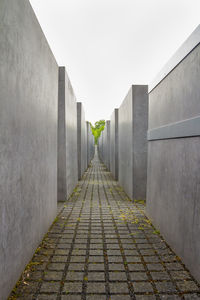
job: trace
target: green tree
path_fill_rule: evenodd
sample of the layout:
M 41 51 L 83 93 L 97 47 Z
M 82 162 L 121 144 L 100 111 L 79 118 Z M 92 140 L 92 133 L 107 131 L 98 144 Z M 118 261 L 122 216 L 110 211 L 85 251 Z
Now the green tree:
M 98 140 L 100 136 L 102 131 L 104 130 L 105 124 L 105 120 L 100 120 L 94 123 L 96 124 L 94 126 L 90 123 L 91 128 L 93 136 L 94 136 L 95 144 L 98 144 Z

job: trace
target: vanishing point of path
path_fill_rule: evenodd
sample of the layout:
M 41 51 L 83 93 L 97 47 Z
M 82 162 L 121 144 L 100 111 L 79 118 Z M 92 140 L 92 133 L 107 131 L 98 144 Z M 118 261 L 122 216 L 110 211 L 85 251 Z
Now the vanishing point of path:
M 91 165 L 78 185 L 70 199 L 60 207 L 58 215 L 22 276 L 9 299 L 63 300 L 123 300 L 134 299 L 138 300 L 169 299 L 200 299 L 200 287 L 190 274 L 176 255 L 165 242 L 158 232 L 144 214 L 144 204 L 140 201 L 134 203 L 129 200 L 127 196 L 100 161 L 96 153 Z

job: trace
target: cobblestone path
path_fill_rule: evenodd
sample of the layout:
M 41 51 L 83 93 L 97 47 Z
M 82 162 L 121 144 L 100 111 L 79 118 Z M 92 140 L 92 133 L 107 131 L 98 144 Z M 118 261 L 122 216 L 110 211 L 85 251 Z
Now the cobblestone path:
M 169 299 L 200 299 L 200 288 L 177 256 L 170 248 L 144 215 L 144 204 L 140 201 L 132 203 L 124 192 L 112 178 L 110 174 L 95 154 L 93 162 L 78 185 L 69 201 L 65 202 L 52 226 L 34 255 L 33 259 L 27 267 L 21 278 L 9 299 L 64 300 L 101 300 L 105 299 L 116 300 L 134 299 L 138 300 Z

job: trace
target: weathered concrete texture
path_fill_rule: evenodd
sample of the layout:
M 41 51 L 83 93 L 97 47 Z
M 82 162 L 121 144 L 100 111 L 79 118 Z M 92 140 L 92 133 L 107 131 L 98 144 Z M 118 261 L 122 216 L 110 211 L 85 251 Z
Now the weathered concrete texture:
M 87 131 L 86 127 L 85 114 L 83 108 L 83 106 L 81 102 L 77 102 L 77 146 L 78 166 L 78 180 L 80 180 L 84 173 L 87 167 Z
M 150 141 L 148 148 L 148 176 L 147 199 L 147 212 L 166 239 L 169 244 L 173 247 L 199 282 L 200 280 L 200 242 L 199 238 L 200 234 L 200 188 L 199 184 L 200 180 L 200 137 L 189 137 L 164 140 Z M 149 125 L 149 129 L 156 128 L 165 125 L 195 117 L 200 116 L 200 107 L 199 103 L 200 95 L 200 87 L 199 83 L 200 73 L 200 45 L 192 50 L 183 61 L 174 68 L 150 93 Z
M 107 120 L 105 124 L 104 133 L 103 138 L 104 136 L 103 145 L 103 160 L 108 170 L 110 170 L 110 120 Z
M 94 149 L 95 151 L 94 142 L 94 137 L 92 133 L 90 124 L 87 120 L 86 124 L 87 130 L 87 165 L 88 167 L 90 163 L 94 156 Z
M 128 94 L 119 109 L 119 177 L 119 181 L 122 186 L 125 190 L 131 199 L 146 199 L 146 185 L 147 163 L 147 137 L 148 115 L 148 98 L 147 85 L 133 85 L 129 91 Z
M 63 201 L 70 196 L 78 180 L 78 174 L 77 151 L 77 107 L 75 96 L 71 84 L 64 67 L 59 67 L 59 81 L 58 114 L 58 183 L 58 201 Z
M 103 139 L 104 135 L 104 131 L 102 131 L 98 141 L 98 147 L 99 157 L 101 160 L 102 162 L 103 160 L 103 141 L 104 137 Z
M 150 94 L 149 103 L 149 129 L 151 129 L 170 124 L 176 122 L 181 121 L 195 117 L 199 115 L 199 103 L 197 100 L 200 94 L 200 87 L 199 82 L 197 79 L 199 75 L 200 69 L 200 44 L 186 58 L 162 81 L 160 83 Z M 176 81 L 176 85 L 174 84 Z
M 105 127 L 101 134 L 99 141 L 99 154 L 102 161 L 106 166 L 109 171 L 110 169 L 110 122 L 109 120 L 105 122 Z
M 6 0 L 0 0 L 0 129 L 0 237 L 0 300 L 5 300 L 19 277 L 25 266 L 29 261 L 38 245 L 51 224 L 56 214 L 57 200 L 57 109 L 58 87 L 58 68 L 57 64 L 31 7 L 27 0 L 16 1 Z
M 118 149 L 119 145 L 118 136 L 118 109 L 115 109 L 111 116 L 110 121 L 110 170 L 116 180 L 118 180 Z

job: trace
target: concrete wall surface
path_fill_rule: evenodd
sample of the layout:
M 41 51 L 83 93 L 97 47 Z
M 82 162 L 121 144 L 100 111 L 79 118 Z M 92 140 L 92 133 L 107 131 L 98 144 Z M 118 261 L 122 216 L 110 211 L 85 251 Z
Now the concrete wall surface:
M 78 179 L 79 181 L 82 177 L 87 167 L 87 130 L 86 126 L 85 115 L 82 103 L 81 102 L 77 102 L 77 146 L 78 166 Z
M 68 199 L 77 183 L 78 179 L 77 147 L 77 108 L 76 99 L 71 84 L 64 67 L 59 67 L 59 81 L 58 104 L 58 183 L 58 201 L 64 201 Z
M 52 222 L 56 214 L 57 202 L 57 109 L 58 87 L 58 66 L 50 49 L 33 11 L 28 1 L 0 0 L 0 7 L 0 125 L 0 233 L 0 300 L 5 300 L 32 256 Z
M 118 180 L 118 141 L 118 109 L 115 109 L 112 114 L 110 120 L 110 170 L 113 175 L 113 177 L 116 179 L 114 180 Z
M 94 146 L 94 137 L 91 130 L 90 124 L 87 120 L 86 124 L 87 130 L 87 165 L 88 167 L 90 163 L 94 156 L 95 147 Z
M 198 137 L 192 134 L 193 128 L 193 118 L 200 117 L 200 107 L 199 103 L 200 95 L 200 87 L 199 83 L 200 73 L 200 45 L 198 45 L 168 74 L 159 83 L 150 93 L 149 126 L 149 130 L 155 130 L 159 128 L 160 135 L 158 140 L 149 140 L 148 151 L 148 173 L 147 196 L 147 213 L 154 223 L 159 229 L 166 240 L 181 258 L 194 276 L 200 282 L 200 217 L 200 174 L 199 170 L 200 166 L 200 126 Z M 176 129 L 180 121 L 184 131 L 184 122 L 188 122 L 190 118 L 191 137 L 184 137 L 183 131 L 181 137 L 162 139 L 162 130 L 164 135 L 165 127 L 174 124 L 173 128 Z M 181 53 L 182 48 L 178 49 Z
M 108 120 L 105 122 L 105 126 L 104 129 L 101 133 L 101 134 L 99 141 L 99 154 L 102 161 L 106 166 L 109 171 L 110 169 L 110 120 Z
M 102 131 L 98 141 L 98 150 L 99 156 L 102 162 L 103 162 L 103 139 L 104 131 Z
M 107 120 L 105 125 L 104 132 L 103 149 L 104 147 L 103 154 L 104 152 L 103 156 L 103 159 L 106 166 L 109 171 L 110 171 L 110 120 Z
M 148 115 L 148 89 L 147 85 L 133 85 L 129 91 L 126 97 L 120 107 L 118 112 L 119 116 L 118 124 L 119 128 L 119 182 L 125 190 L 131 199 L 142 199 L 146 198 L 146 185 L 147 163 L 147 137 Z

